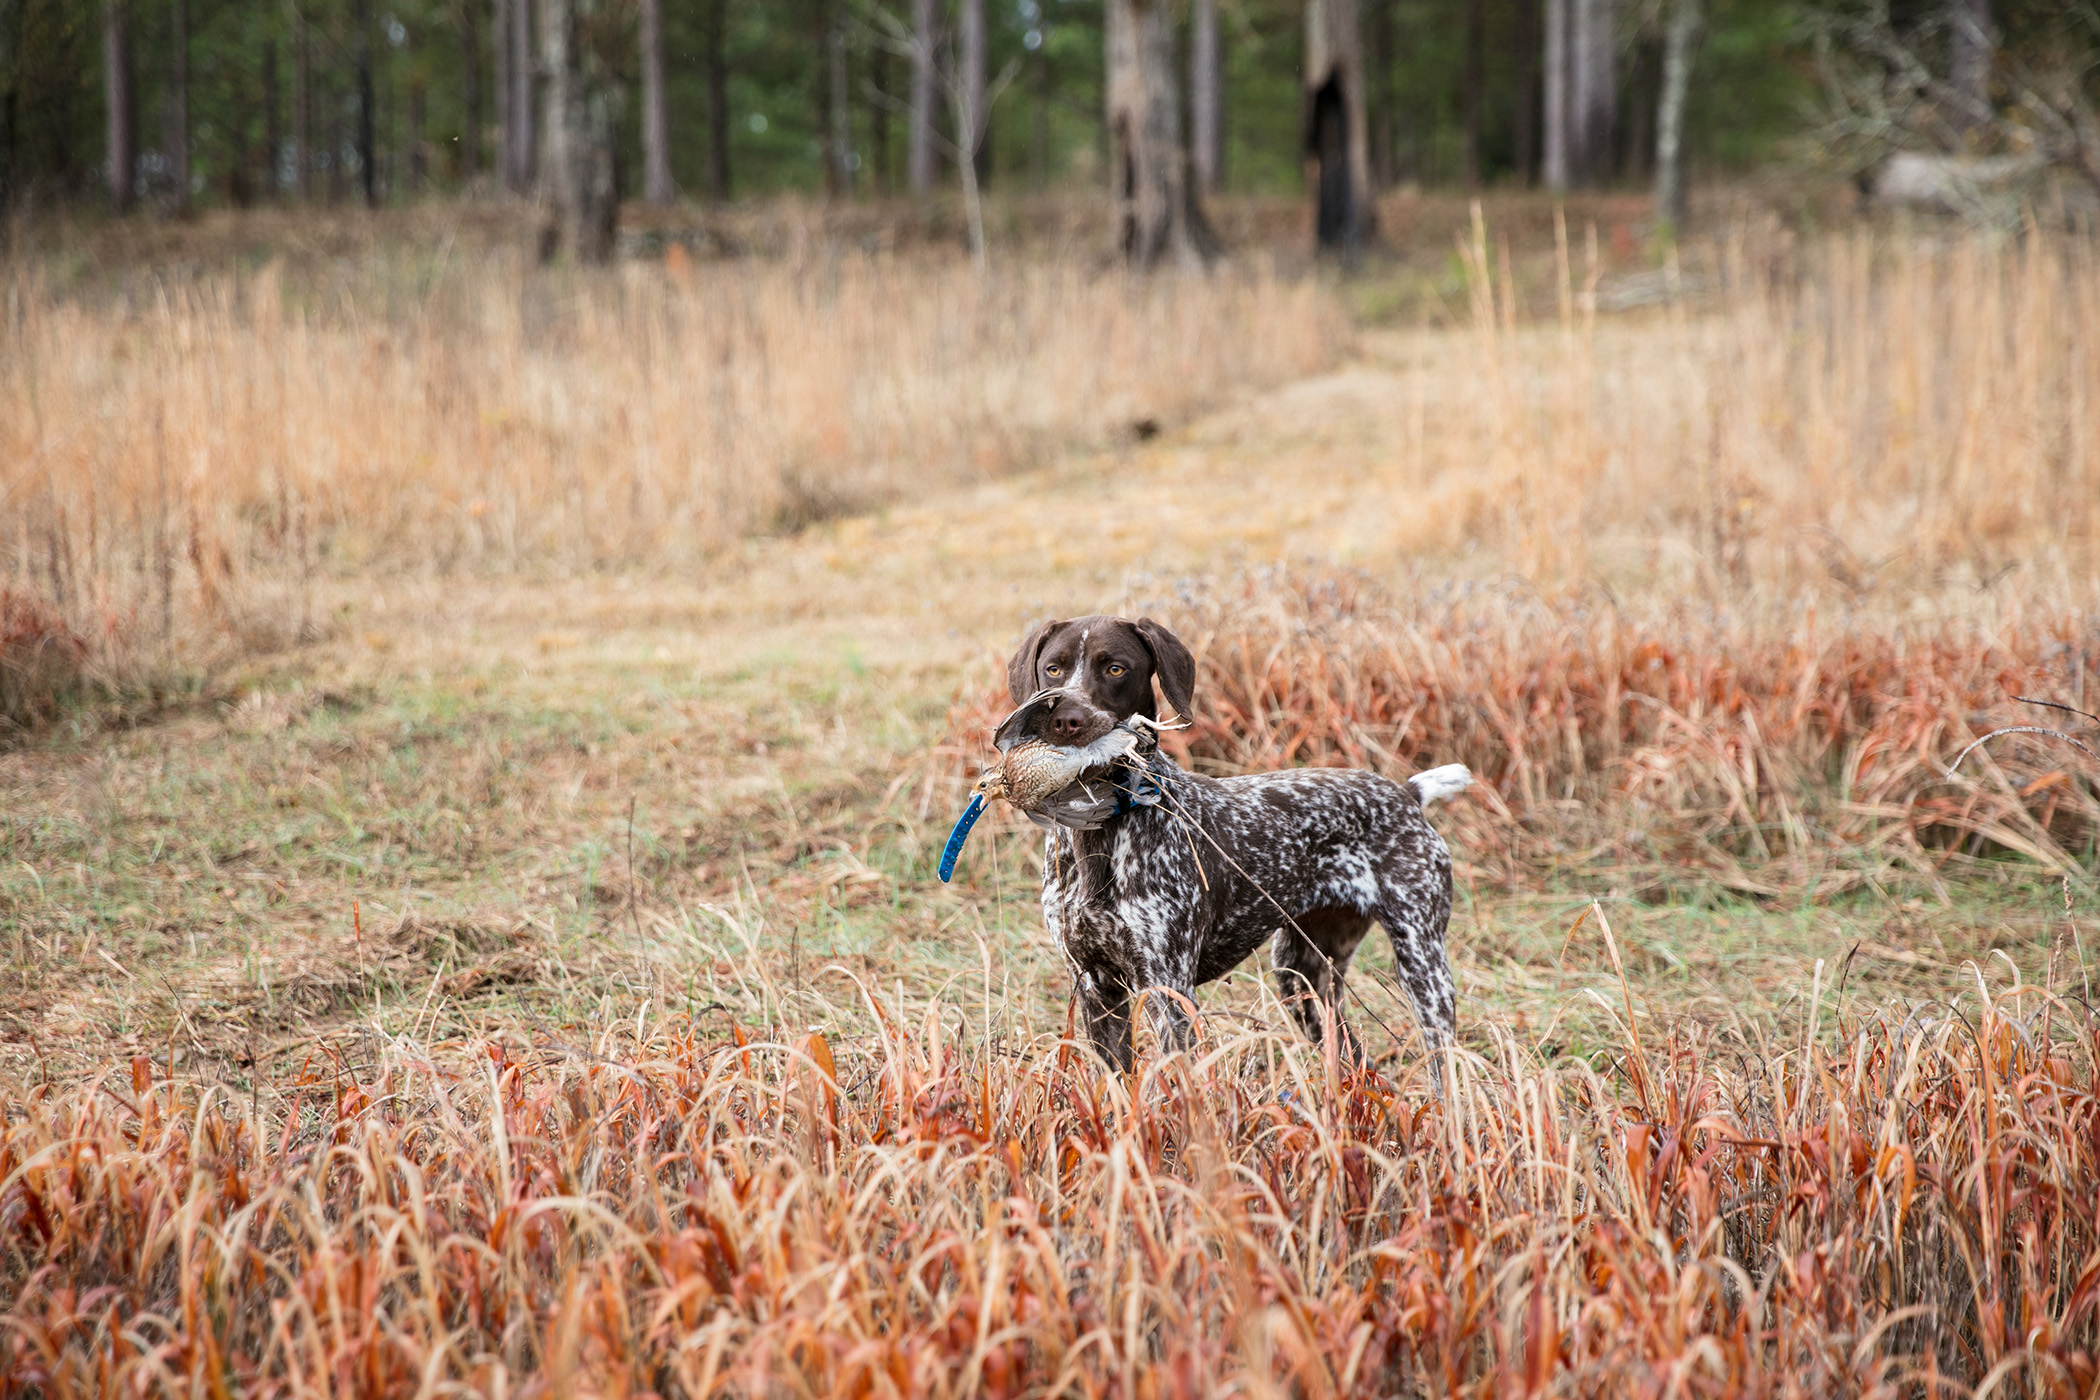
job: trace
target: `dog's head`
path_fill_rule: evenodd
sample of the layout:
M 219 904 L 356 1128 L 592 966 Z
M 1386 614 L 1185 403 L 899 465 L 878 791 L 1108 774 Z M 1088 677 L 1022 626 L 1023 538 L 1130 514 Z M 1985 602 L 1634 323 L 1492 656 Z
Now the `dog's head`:
M 1179 719 L 1191 716 L 1195 665 L 1188 647 L 1168 629 L 1148 618 L 1132 620 L 1098 615 L 1042 624 L 1028 635 L 1008 663 L 1009 692 L 1017 707 L 1045 689 L 1058 692 L 1056 703 L 1041 708 L 1036 737 L 1067 746 L 1087 744 L 1107 733 L 1116 723 L 1135 715 L 1157 720 L 1154 681 Z

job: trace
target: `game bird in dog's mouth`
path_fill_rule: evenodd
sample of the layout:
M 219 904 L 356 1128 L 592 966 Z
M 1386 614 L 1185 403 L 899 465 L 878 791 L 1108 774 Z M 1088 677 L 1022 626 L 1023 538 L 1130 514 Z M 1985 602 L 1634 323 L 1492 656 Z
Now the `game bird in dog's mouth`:
M 1044 829 L 1059 825 L 1075 829 L 1095 829 L 1120 805 L 1158 800 L 1157 792 L 1142 780 L 1143 764 L 1136 756 L 1144 740 L 1140 720 L 1114 726 L 1089 742 L 1078 745 L 1059 744 L 1037 736 L 1036 730 L 1065 697 L 1047 689 L 1017 707 L 1000 725 L 993 738 L 1000 760 L 980 776 L 968 806 L 951 834 L 940 868 L 940 879 L 949 881 L 965 840 L 989 800 L 1006 800 Z
M 1430 769 L 1400 783 L 1364 770 L 1302 769 L 1217 779 L 1184 771 L 1159 749 L 1155 685 L 1179 718 L 1193 714 L 1195 665 L 1187 645 L 1154 620 L 1095 616 L 1044 624 L 1029 634 L 1008 664 L 1009 692 L 1016 707 L 994 734 L 1001 761 L 982 778 L 944 853 L 941 874 L 947 880 L 969 829 L 990 797 L 1005 798 L 1047 829 L 1042 904 L 1046 924 L 1076 973 L 1074 994 L 1091 1043 L 1112 1064 L 1127 1069 L 1132 1057 L 1132 1016 L 1139 999 L 1163 1049 L 1188 1044 L 1190 995 L 1272 939 L 1271 960 L 1279 991 L 1306 1033 L 1318 1040 L 1330 1028 L 1347 1057 L 1362 1054 L 1340 1013 L 1344 975 L 1355 950 L 1374 922 L 1384 927 L 1395 954 L 1396 974 L 1431 1052 L 1448 1047 L 1455 1033 L 1455 989 L 1443 943 L 1453 895 L 1448 849 L 1424 816 L 1427 806 L 1465 791 L 1473 777 L 1461 764 Z

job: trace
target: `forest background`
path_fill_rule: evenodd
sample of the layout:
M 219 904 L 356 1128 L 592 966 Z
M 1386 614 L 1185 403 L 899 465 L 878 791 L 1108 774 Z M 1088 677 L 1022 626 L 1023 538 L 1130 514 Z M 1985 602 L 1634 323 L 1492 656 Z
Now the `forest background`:
M 119 203 L 233 205 L 288 198 L 397 205 L 436 191 L 531 185 L 547 16 L 532 0 L 5 0 L 0 5 L 0 211 L 115 189 Z M 986 188 L 1014 192 L 1106 183 L 1104 6 L 1100 0 L 974 0 L 885 7 L 853 0 L 582 0 L 590 47 L 603 66 L 619 193 L 719 200 L 797 190 L 866 197 L 912 188 L 913 47 L 923 35 L 942 73 L 989 90 L 977 165 Z M 1547 179 L 1545 51 L 1555 22 L 1609 32 L 1609 107 L 1601 149 L 1555 183 L 1643 179 L 1651 169 L 1672 6 L 1664 0 L 1364 0 L 1359 17 L 1369 169 L 1380 187 Z M 1198 173 L 1210 189 L 1269 194 L 1298 191 L 1303 180 L 1305 6 L 1288 0 L 1206 0 L 1168 8 L 1194 73 L 1187 100 L 1218 115 L 1196 135 Z M 1742 171 L 1802 149 L 1818 98 L 1814 12 L 1779 0 L 1716 0 L 1701 17 L 1684 122 L 1688 162 L 1701 175 Z M 2015 0 L 1988 17 L 2009 44 L 2054 41 L 2068 21 L 2061 7 Z M 645 120 L 660 90 L 666 186 L 651 187 Z M 942 92 L 931 117 L 952 173 L 953 109 Z M 112 131 L 131 176 L 109 174 Z

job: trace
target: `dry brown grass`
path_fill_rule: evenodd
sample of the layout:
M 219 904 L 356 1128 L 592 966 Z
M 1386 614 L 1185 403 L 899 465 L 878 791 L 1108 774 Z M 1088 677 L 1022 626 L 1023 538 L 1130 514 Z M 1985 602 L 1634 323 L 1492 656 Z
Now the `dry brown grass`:
M 339 306 L 314 304 L 278 270 L 161 280 L 108 303 L 56 297 L 24 270 L 11 287 L 11 351 L 0 364 L 0 576 L 52 603 L 108 668 L 162 655 L 261 646 L 312 630 L 311 579 L 370 570 L 541 570 L 690 562 L 719 554 L 750 531 L 786 528 L 1152 431 L 1244 387 L 1281 381 L 1328 365 L 1347 337 L 1338 307 L 1315 286 L 1246 267 L 1203 280 L 1135 282 L 1066 262 L 981 279 L 953 262 L 848 255 L 754 264 L 697 263 L 675 252 L 667 263 L 627 265 L 618 275 L 565 281 L 504 262 L 394 274 Z
M 1989 582 L 2011 573 L 2054 584 L 2065 568 L 2090 571 L 2100 534 L 2100 265 L 2090 242 L 2037 235 L 2001 243 L 1843 234 L 1805 244 L 1744 232 L 1705 249 L 1699 260 L 1606 280 L 1591 235 L 1563 242 L 1552 284 L 1531 293 L 1559 304 L 1536 324 L 1523 318 L 1510 256 L 1480 226 L 1462 250 L 1469 270 L 1471 337 L 1425 336 L 1411 350 L 1408 397 L 1389 411 L 1395 485 L 1421 494 L 1406 542 L 1420 549 L 1489 545 L 1533 579 L 1640 570 L 1674 587 L 1733 597 L 1749 590 L 1793 604 L 1803 588 L 1849 596 L 1957 580 Z M 1658 309 L 1602 318 L 1596 308 L 1648 302 Z
M 2089 1013 L 2032 985 L 1950 1008 L 1863 1014 L 1817 986 L 1798 1030 L 1765 1034 L 1633 1027 L 1594 1061 L 1541 1061 L 1511 1040 L 1455 1063 L 1439 1097 L 1421 1069 L 1345 1076 L 1315 1045 L 1261 1028 L 1216 1026 L 1193 1053 L 1107 1076 L 1075 1046 L 1007 1026 L 987 975 L 982 1005 L 915 1004 L 837 980 L 879 1029 L 856 1044 L 643 1009 L 631 1022 L 425 1048 L 409 1037 L 371 1048 L 363 1063 L 317 1060 L 267 1100 L 163 1078 L 143 1055 L 124 1078 L 0 1091 L 0 1395 L 826 1395 L 1605 1394 L 1816 1395 L 2093 1394 L 2100 1338 L 2100 1103 Z
M 2032 726 L 2095 737 L 2091 719 L 2022 703 L 2024 698 L 2083 708 L 2100 692 L 2100 611 L 2019 596 L 1990 617 L 1782 616 L 1767 608 L 1615 602 L 1602 590 L 1543 591 L 1526 584 L 1447 586 L 1398 598 L 1360 574 L 1255 572 L 1125 604 L 1168 621 L 1197 653 L 1198 715 L 1162 741 L 1183 763 L 1220 775 L 1313 764 L 1374 768 L 1398 776 L 1457 761 L 1483 779 L 1485 801 L 1459 804 L 1447 821 L 1472 877 L 1507 886 L 1561 878 L 1609 882 L 1649 895 L 1706 884 L 1754 896 L 1806 893 L 1821 899 L 1892 877 L 1937 886 L 1948 864 L 2009 852 L 2053 871 L 2085 871 L 2100 834 L 2100 767 L 2075 741 L 2011 733 L 1956 758 L 1995 727 Z M 1002 676 L 991 676 L 952 712 L 948 755 L 964 775 L 983 762 L 985 736 L 1010 706 Z
M 987 280 L 941 258 L 819 252 L 768 262 L 696 262 L 678 253 L 580 282 L 529 273 L 499 253 L 436 254 L 334 282 L 281 268 L 136 281 L 115 299 L 55 295 L 27 264 L 12 279 L 10 354 L 0 365 L 0 576 L 53 604 L 106 671 L 155 656 L 268 646 L 314 630 L 311 579 L 374 570 L 586 569 L 713 558 L 750 531 L 790 527 L 1104 444 L 1330 362 L 1347 337 L 1334 301 L 1311 280 L 1282 281 L 1251 263 L 1207 280 L 1133 282 L 1068 262 L 1021 262 Z M 1636 575 L 1674 590 L 1797 603 L 1804 590 L 1850 599 L 2008 577 L 2047 587 L 2091 565 L 2100 519 L 2100 264 L 2087 244 L 2038 234 L 2006 242 L 1842 235 L 1807 244 L 1748 225 L 1687 260 L 1643 273 L 1600 260 L 1592 233 L 1516 260 L 1479 225 L 1464 246 L 1472 334 L 1425 333 L 1401 347 L 1401 392 L 1380 408 L 1381 479 L 1396 507 L 1383 546 L 1408 554 L 1488 549 L 1534 580 Z M 1600 318 L 1602 308 L 1650 301 L 1660 309 Z

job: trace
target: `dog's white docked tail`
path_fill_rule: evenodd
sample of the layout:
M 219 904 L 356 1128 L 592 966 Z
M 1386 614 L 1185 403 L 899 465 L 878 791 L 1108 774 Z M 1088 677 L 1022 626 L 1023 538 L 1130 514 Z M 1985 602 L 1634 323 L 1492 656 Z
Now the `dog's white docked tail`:
M 1455 797 L 1469 788 L 1475 779 L 1464 764 L 1449 764 L 1423 771 L 1406 780 L 1415 792 L 1421 805 L 1425 808 L 1439 801 Z

